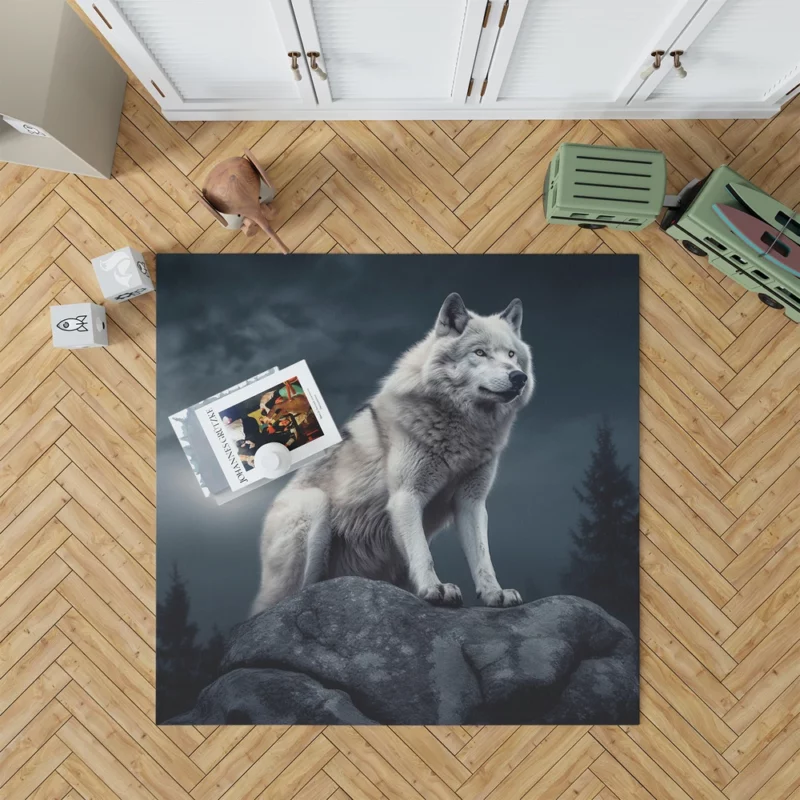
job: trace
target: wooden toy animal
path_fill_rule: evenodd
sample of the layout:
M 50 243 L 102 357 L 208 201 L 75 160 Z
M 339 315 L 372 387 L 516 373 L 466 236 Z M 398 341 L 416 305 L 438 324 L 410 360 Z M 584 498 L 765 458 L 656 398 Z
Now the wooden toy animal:
M 228 228 L 239 227 L 234 222 L 237 217 L 243 220 L 241 226 L 247 236 L 253 236 L 259 227 L 273 239 L 283 253 L 287 254 L 289 250 L 271 226 L 269 220 L 274 217 L 275 211 L 259 199 L 262 180 L 274 197 L 274 191 L 265 172 L 249 149 L 245 151 L 244 156 L 225 159 L 213 168 L 206 179 L 200 199 L 215 218 L 224 226 Z M 226 220 L 222 214 L 235 218 Z

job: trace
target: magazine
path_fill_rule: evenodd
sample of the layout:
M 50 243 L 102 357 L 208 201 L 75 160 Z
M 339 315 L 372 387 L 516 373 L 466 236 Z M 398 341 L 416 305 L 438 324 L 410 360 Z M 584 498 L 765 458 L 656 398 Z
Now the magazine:
M 194 411 L 231 489 L 235 491 L 264 478 L 255 455 L 260 448 L 269 443 L 277 443 L 286 447 L 291 457 L 290 471 L 301 465 L 303 461 L 340 442 L 341 437 L 306 362 L 301 361 L 200 407 Z

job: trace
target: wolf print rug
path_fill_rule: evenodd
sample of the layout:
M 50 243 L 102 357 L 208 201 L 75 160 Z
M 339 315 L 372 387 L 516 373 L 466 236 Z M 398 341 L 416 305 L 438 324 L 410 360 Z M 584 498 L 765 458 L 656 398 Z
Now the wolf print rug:
M 157 719 L 172 724 L 630 724 L 638 722 L 638 261 L 635 256 L 169 256 L 159 256 L 158 327 L 158 530 Z M 304 359 L 343 439 L 299 470 L 219 506 L 202 493 L 168 421 L 170 415 L 274 366 L 284 367 Z M 296 387 L 229 414 L 263 421 L 259 436 L 290 436 L 302 449 L 304 416 L 283 414 L 279 404 L 296 400 Z

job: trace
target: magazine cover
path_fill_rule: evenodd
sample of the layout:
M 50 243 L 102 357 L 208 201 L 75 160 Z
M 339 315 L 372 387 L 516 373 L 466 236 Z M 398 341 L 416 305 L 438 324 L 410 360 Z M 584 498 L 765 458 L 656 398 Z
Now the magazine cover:
M 232 490 L 240 489 L 263 477 L 259 468 L 258 451 L 264 444 L 275 443 L 285 446 L 291 453 L 291 470 L 304 460 L 341 441 L 341 437 L 305 361 L 300 361 L 263 379 L 196 409 L 195 413 Z

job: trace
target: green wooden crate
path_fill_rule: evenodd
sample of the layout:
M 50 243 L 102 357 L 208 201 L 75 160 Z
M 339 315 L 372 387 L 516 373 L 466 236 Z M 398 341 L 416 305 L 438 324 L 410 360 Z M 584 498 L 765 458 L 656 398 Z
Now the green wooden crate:
M 607 227 L 626 230 L 639 230 L 654 222 L 662 209 L 666 190 L 666 160 L 664 154 L 658 151 L 565 143 L 560 146 L 547 171 L 544 188 L 544 201 L 546 217 L 549 223 L 572 224 L 592 228 Z
M 707 256 L 712 265 L 750 291 L 755 291 L 767 305 L 784 308 L 786 315 L 795 322 L 800 322 L 800 279 L 757 254 L 729 228 L 713 209 L 714 204 L 726 204 L 746 211 L 726 188 L 727 183 L 741 184 L 762 191 L 729 167 L 723 166 L 716 169 L 690 193 L 683 198 L 678 209 L 669 209 L 661 221 L 661 228 L 669 235 L 682 243 L 687 250 L 698 256 Z

